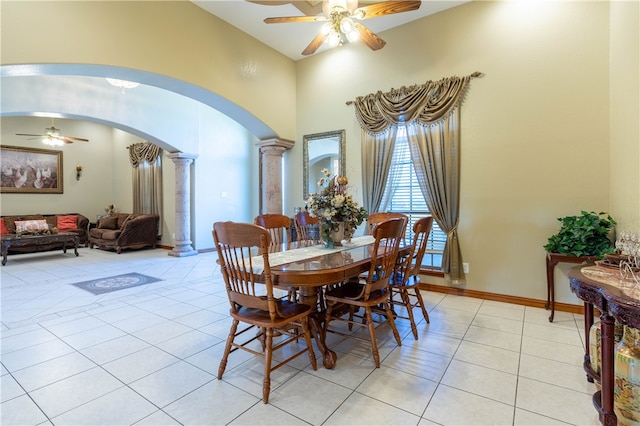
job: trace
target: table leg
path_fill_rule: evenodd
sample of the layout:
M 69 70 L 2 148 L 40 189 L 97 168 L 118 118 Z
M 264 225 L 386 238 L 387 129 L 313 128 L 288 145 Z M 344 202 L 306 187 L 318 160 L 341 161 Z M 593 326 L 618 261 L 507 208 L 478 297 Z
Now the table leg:
M 74 252 L 76 257 L 80 256 L 79 255 L 78 251 L 79 241 L 79 237 L 76 236 L 73 238 L 74 242 Z
M 594 321 L 594 309 L 592 303 L 584 302 L 584 322 L 585 344 L 585 348 L 584 365 L 589 367 L 591 370 L 590 347 L 590 331 Z M 587 380 L 592 383 L 594 382 L 593 377 L 589 374 L 587 374 Z
M 320 296 L 319 289 L 307 287 L 301 287 L 299 290 L 299 298 L 301 303 L 318 307 L 318 310 L 309 316 L 310 331 L 314 338 L 319 349 L 323 355 L 323 366 L 328 369 L 333 369 L 336 363 L 337 357 L 336 353 L 328 348 L 323 338 L 323 324 L 325 320 L 324 311 L 320 308 L 325 305 L 319 300 Z
M 8 241 L 2 241 L 1 249 L 2 261 L 2 265 L 6 265 L 7 261 L 8 249 L 10 245 L 10 242 Z
M 614 391 L 614 325 L 614 318 L 604 313 L 601 313 L 601 372 L 600 376 L 601 380 L 601 407 L 600 418 L 603 425 L 615 425 L 617 421 L 614 411 L 614 403 L 613 399 Z
M 545 309 L 551 309 L 551 313 L 549 317 L 549 322 L 553 322 L 555 310 L 555 294 L 554 290 L 555 286 L 554 279 L 554 271 L 555 267 L 558 263 L 558 261 L 552 260 L 550 254 L 547 254 L 546 261 L 547 283 L 547 300 L 545 305 Z
M 65 255 L 67 251 L 67 243 L 66 239 L 62 241 L 62 250 Z

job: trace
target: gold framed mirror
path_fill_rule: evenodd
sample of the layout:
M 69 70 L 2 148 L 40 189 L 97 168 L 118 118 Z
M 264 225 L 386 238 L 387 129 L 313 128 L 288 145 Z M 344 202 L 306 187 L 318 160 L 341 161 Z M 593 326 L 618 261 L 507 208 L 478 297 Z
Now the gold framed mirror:
M 314 193 L 318 191 L 317 183 L 324 176 L 321 171 L 326 168 L 334 175 L 344 174 L 346 169 L 346 159 L 345 157 L 346 145 L 345 129 L 341 130 L 305 135 L 303 137 L 303 196 L 306 201 L 310 193 Z

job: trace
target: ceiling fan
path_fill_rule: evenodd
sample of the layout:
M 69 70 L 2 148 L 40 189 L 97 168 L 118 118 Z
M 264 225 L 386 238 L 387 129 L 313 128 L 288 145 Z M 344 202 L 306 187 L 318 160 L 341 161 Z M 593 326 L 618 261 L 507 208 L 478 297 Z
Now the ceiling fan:
M 42 135 L 34 134 L 30 134 L 16 133 L 16 135 L 21 136 L 31 136 L 30 140 L 41 138 L 43 143 L 53 146 L 60 146 L 64 144 L 69 144 L 75 141 L 88 142 L 89 140 L 84 138 L 80 138 L 68 136 L 64 136 L 60 134 L 60 129 L 54 127 L 54 120 L 52 119 L 51 127 L 45 129 L 47 133 Z
M 357 8 L 359 0 L 322 0 L 323 15 L 308 16 L 272 17 L 264 20 L 266 24 L 279 23 L 304 22 L 326 22 L 322 27 L 320 32 L 303 51 L 302 55 L 312 55 L 325 41 L 332 46 L 341 45 L 346 41 L 353 42 L 359 39 L 374 51 L 383 48 L 386 42 L 366 27 L 356 21 L 416 10 L 421 7 L 421 1 L 403 1 L 389 0 Z M 269 4 L 299 3 L 291 1 L 286 2 L 278 1 Z M 250 1 L 254 3 L 266 4 L 266 1 Z

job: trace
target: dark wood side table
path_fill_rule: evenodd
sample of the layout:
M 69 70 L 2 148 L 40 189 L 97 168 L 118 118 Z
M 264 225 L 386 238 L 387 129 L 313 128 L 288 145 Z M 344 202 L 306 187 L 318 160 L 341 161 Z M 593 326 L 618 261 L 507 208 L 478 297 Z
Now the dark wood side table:
M 549 318 L 549 322 L 553 322 L 555 311 L 555 289 L 554 270 L 556 265 L 561 262 L 578 264 L 592 262 L 599 259 L 597 256 L 583 256 L 579 257 L 565 254 L 555 253 L 549 253 L 548 251 L 546 258 L 547 289 L 547 300 L 545 306 L 547 310 L 551 309 L 551 313 Z
M 635 281 L 620 278 L 618 271 L 590 265 L 572 267 L 569 272 L 570 287 L 577 297 L 584 301 L 585 353 L 583 366 L 589 381 L 599 381 L 602 389 L 593 395 L 593 403 L 599 413 L 599 419 L 604 426 L 617 425 L 617 418 L 614 409 L 614 390 L 615 386 L 614 357 L 614 328 L 616 323 L 629 326 L 633 328 L 640 328 L 640 301 L 637 297 L 638 292 L 635 288 Z M 590 329 L 594 321 L 594 307 L 599 310 L 601 327 L 600 345 L 601 349 L 600 375 L 591 368 L 589 349 L 590 345 Z

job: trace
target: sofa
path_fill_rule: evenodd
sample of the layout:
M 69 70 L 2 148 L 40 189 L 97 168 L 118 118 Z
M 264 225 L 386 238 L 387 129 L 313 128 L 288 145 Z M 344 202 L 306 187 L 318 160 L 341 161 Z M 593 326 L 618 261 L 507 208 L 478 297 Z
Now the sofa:
M 88 245 L 88 235 L 89 219 L 82 214 L 74 213 L 66 213 L 64 214 L 48 214 L 14 215 L 0 216 L 0 234 L 7 234 L 22 235 L 54 234 L 62 231 L 75 234 L 79 237 L 79 244 Z M 7 253 L 27 253 L 52 250 L 62 248 L 63 242 L 56 243 L 27 245 L 18 247 L 10 247 Z M 32 226 L 24 227 L 25 223 L 36 225 L 40 224 L 43 226 Z
M 120 254 L 123 249 L 137 249 L 147 247 L 156 248 L 159 222 L 159 216 L 147 214 L 138 214 L 117 213 L 101 218 L 97 221 L 96 226 L 89 229 L 89 248 L 98 247 L 104 249 L 111 249 Z

